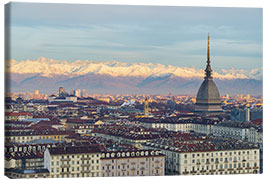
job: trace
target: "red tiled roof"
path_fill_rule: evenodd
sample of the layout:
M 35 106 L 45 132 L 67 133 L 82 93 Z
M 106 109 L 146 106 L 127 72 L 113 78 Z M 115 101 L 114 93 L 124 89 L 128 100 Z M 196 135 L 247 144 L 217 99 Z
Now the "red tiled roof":
M 9 125 L 15 124 L 14 125 L 16 124 L 19 125 L 29 125 L 33 122 L 21 121 L 12 121 L 6 120 L 5 123 Z
M 252 123 L 256 125 L 260 125 L 264 122 L 263 121 L 262 119 L 254 119 L 256 120 L 251 120 L 251 124 Z
M 86 123 L 87 121 L 88 120 L 80 119 L 67 119 L 66 123 Z
M 7 112 L 6 111 L 5 116 L 24 116 L 28 115 L 29 116 L 33 116 L 33 114 L 29 112 Z

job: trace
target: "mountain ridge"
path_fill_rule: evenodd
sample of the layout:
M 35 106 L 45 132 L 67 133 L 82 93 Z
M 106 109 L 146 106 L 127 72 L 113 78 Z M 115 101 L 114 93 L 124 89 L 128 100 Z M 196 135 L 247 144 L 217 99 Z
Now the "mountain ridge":
M 204 70 L 200 69 L 181 67 L 167 65 L 147 63 L 124 63 L 116 61 L 103 62 L 91 61 L 83 61 L 79 60 L 74 62 L 60 61 L 44 58 L 40 58 L 35 60 L 29 60 L 18 62 L 12 60 L 6 63 L 6 92 L 22 92 L 31 91 L 38 89 L 44 93 L 50 93 L 57 92 L 57 89 L 62 86 L 69 92 L 75 89 L 86 89 L 88 93 L 104 93 L 123 94 L 128 93 L 167 94 L 167 93 L 196 95 L 198 89 L 204 78 Z M 223 69 L 221 74 L 213 72 L 214 80 L 220 90 L 220 94 L 245 94 L 262 95 L 262 71 L 254 69 L 250 71 L 230 69 L 232 70 Z

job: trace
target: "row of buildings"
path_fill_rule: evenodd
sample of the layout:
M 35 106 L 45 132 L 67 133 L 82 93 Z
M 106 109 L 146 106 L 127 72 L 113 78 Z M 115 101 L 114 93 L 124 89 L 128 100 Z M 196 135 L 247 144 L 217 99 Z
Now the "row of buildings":
M 143 126 L 147 128 L 156 128 L 154 129 L 163 128 L 171 131 L 194 132 L 209 135 L 243 140 L 254 143 L 263 144 L 263 135 L 262 126 L 258 126 L 250 123 L 244 122 L 237 122 L 229 120 L 224 121 L 220 121 L 213 119 L 201 119 L 193 118 L 195 119 L 190 118 L 185 120 L 178 119 L 174 120 L 168 119 L 160 120 L 147 118 L 147 119 L 143 118 L 139 118 L 134 120 L 137 121 Z

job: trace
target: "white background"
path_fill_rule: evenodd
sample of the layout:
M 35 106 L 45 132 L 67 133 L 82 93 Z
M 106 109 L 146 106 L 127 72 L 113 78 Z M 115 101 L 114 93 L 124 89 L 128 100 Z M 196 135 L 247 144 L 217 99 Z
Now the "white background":
M 269 143 L 270 135 L 268 130 L 269 126 L 269 93 L 270 76 L 269 61 L 270 61 L 269 54 L 269 37 L 270 31 L 269 27 L 270 1 L 266 0 L 87 0 L 34 0 L 30 1 L 26 0 L 16 0 L 16 2 L 34 2 L 57 3 L 69 3 L 92 4 L 108 4 L 131 5 L 163 5 L 186 6 L 199 6 L 222 7 L 252 7 L 263 8 L 263 53 L 263 57 L 264 85 L 263 89 L 264 103 L 264 158 L 264 171 L 263 175 L 215 175 L 193 176 L 173 176 L 151 177 L 126 177 L 104 178 L 98 178 L 98 180 L 115 179 L 126 179 L 130 180 L 139 178 L 140 179 L 158 179 L 158 180 L 170 178 L 172 180 L 180 179 L 197 180 L 208 180 L 217 179 L 217 178 L 221 180 L 230 178 L 231 179 L 270 179 L 269 156 Z M 1 178 L 8 179 L 8 178 L 4 176 L 4 5 L 10 1 L 2 0 L 0 10 L 1 14 L 0 23 L 1 38 L 0 49 L 0 56 L 1 58 L 0 63 L 1 75 L 0 81 L 1 79 L 0 87 L 1 91 L 0 96 L 0 103 L 1 105 L 0 110 L 1 134 L 0 145 L 1 149 L 0 176 Z M 92 179 L 90 178 L 83 178 L 86 179 Z

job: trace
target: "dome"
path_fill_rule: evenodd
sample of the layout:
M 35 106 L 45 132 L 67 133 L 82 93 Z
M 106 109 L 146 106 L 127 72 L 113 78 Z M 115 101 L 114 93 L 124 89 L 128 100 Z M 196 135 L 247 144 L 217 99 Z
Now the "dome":
M 198 91 L 196 100 L 196 104 L 201 103 L 220 103 L 220 96 L 219 91 L 216 85 L 212 79 L 205 79 L 201 85 Z

